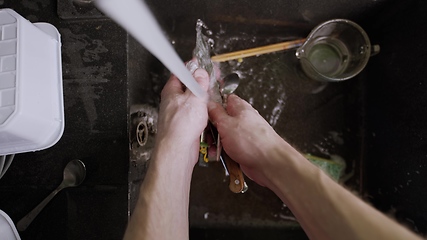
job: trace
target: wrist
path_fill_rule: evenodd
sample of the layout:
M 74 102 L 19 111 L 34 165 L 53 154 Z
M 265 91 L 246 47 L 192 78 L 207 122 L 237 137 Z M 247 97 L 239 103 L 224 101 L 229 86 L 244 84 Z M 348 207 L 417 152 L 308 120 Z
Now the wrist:
M 292 191 L 292 187 L 296 184 L 283 184 L 286 183 L 292 183 L 299 182 L 306 175 L 314 174 L 313 173 L 316 169 L 309 161 L 294 148 L 292 146 L 282 139 L 282 141 L 278 141 L 279 143 L 274 146 L 269 152 L 267 158 L 268 160 L 264 170 L 267 180 L 267 184 L 266 186 L 274 192 L 280 197 L 287 192 Z
M 157 139 L 155 147 L 153 151 L 152 160 L 151 164 L 158 168 L 162 168 L 157 171 L 161 172 L 164 171 L 169 171 L 169 174 L 183 175 L 183 174 L 187 175 L 191 178 L 192 171 L 197 161 L 199 146 L 199 141 L 188 142 L 180 141 L 175 139 L 167 138 L 163 138 L 161 139 Z

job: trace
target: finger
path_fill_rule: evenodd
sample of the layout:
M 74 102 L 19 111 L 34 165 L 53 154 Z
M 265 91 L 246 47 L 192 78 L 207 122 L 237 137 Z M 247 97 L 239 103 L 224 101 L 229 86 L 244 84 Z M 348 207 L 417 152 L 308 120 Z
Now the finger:
M 186 68 L 192 73 L 190 74 L 193 74 L 195 70 L 196 71 L 199 67 L 199 65 L 197 60 L 194 56 L 193 59 L 192 59 L 189 61 L 185 63 Z
M 230 117 L 227 113 L 225 109 L 223 108 L 221 104 L 214 102 L 210 101 L 208 104 L 208 111 L 209 117 L 212 123 L 218 128 L 219 125 L 223 125 L 222 124 L 218 124 L 221 123 L 230 121 Z
M 162 91 L 162 97 L 163 95 L 178 94 L 182 94 L 184 91 L 183 85 L 175 75 L 171 75 L 171 76 L 165 85 Z
M 194 77 L 199 84 L 205 92 L 206 91 L 207 91 L 209 87 L 209 76 L 207 72 L 203 69 L 197 69 L 193 74 Z
M 221 72 L 219 63 L 217 63 L 213 62 L 213 70 L 215 74 L 216 77 L 217 75 L 217 79 L 216 80 L 218 81 L 221 75 Z
M 247 110 L 252 110 L 254 111 L 253 107 L 247 102 L 236 95 L 235 94 L 231 94 L 227 99 L 227 111 L 230 116 L 235 116 L 239 115 L 242 111 Z

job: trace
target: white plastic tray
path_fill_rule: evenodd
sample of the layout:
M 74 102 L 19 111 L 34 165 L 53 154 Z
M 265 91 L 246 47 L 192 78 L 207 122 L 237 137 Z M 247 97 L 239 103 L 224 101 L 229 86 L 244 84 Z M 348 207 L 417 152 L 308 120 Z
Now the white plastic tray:
M 0 211 L 0 238 L 3 240 L 19 240 L 21 239 L 19 235 L 13 222 L 7 214 L 1 210 Z
M 4 155 L 18 153 L 41 150 L 54 145 L 62 136 L 64 125 L 61 55 L 60 35 L 55 27 L 47 23 L 31 23 L 11 9 L 0 9 L 0 16 L 0 125 L 0 155 Z

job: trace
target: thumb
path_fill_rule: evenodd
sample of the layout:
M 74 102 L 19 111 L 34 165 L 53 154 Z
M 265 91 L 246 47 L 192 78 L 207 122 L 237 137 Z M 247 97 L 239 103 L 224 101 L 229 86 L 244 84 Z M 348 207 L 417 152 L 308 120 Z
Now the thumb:
M 193 74 L 193 76 L 202 88 L 203 90 L 207 91 L 209 87 L 209 81 L 210 83 L 209 74 L 203 69 L 198 68 Z
M 242 112 L 246 110 L 256 111 L 255 110 L 251 105 L 247 102 L 236 95 L 235 94 L 231 94 L 228 98 L 227 111 L 230 116 L 237 116 Z
M 221 125 L 226 124 L 225 122 L 229 121 L 231 117 L 228 114 L 221 104 L 216 102 L 210 101 L 207 106 L 208 106 L 208 111 L 209 117 L 214 126 L 218 128 L 220 124 Z

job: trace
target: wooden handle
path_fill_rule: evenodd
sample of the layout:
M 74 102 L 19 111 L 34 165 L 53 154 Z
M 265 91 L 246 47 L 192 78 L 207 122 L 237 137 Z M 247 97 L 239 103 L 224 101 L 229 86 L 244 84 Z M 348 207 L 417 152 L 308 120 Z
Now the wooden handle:
M 239 164 L 237 163 L 233 160 L 223 151 L 223 155 L 229 174 L 230 181 L 229 185 L 229 189 L 233 192 L 236 193 L 240 193 L 244 192 L 245 186 L 245 182 L 243 173 L 240 168 Z
M 285 50 L 301 46 L 305 41 L 307 39 L 303 38 L 305 39 L 301 39 L 290 41 L 274 44 L 255 48 L 238 51 L 229 53 L 212 56 L 211 59 L 214 62 L 221 62 L 238 59 L 253 56 L 269 53 Z

